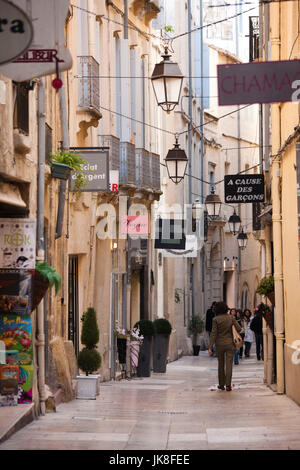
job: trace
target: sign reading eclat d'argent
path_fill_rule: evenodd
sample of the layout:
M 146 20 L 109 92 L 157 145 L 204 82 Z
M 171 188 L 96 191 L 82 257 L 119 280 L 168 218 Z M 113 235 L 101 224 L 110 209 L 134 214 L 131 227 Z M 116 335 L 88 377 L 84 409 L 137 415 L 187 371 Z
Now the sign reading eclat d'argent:
M 264 202 L 264 174 L 251 174 L 243 175 L 226 175 L 224 179 L 225 203 L 247 203 Z
M 33 29 L 31 21 L 24 11 L 7 0 L 0 0 L 0 65 L 8 63 L 22 55 L 30 46 L 33 39 Z
M 295 94 L 295 83 L 293 87 L 293 82 L 300 79 L 300 60 L 293 60 L 289 61 L 279 61 L 241 64 L 217 65 L 218 83 L 219 105 L 231 105 L 261 103 L 266 103 L 294 101 L 293 95 Z
M 76 148 L 72 148 L 69 150 L 76 151 L 86 162 L 82 167 L 84 175 L 86 179 L 86 183 L 81 189 L 81 191 L 86 192 L 94 192 L 109 191 L 109 155 L 108 150 L 97 149 L 89 151 L 84 151 L 80 149 Z M 76 177 L 73 171 L 71 174 L 70 190 L 74 190 L 74 181 Z

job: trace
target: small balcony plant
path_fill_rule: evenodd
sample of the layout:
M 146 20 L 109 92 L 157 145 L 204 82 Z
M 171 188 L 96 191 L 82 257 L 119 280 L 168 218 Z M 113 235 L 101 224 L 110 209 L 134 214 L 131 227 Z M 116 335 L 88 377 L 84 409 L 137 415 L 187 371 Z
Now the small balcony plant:
M 256 290 L 258 294 L 266 296 L 270 301 L 274 307 L 275 302 L 274 283 L 274 278 L 272 275 L 268 277 L 264 277 L 260 282 Z
M 79 191 L 86 185 L 87 181 L 83 167 L 87 162 L 80 155 L 75 152 L 67 151 L 63 149 L 54 154 L 50 153 L 51 165 L 51 173 L 53 177 L 61 179 L 68 179 L 73 170 L 75 176 L 74 183 L 74 191 L 77 192 Z
M 35 310 L 45 295 L 48 289 L 54 287 L 55 289 L 55 295 L 56 297 L 61 287 L 61 277 L 53 267 L 49 265 L 46 261 L 37 261 L 35 267 L 33 274 L 33 291 L 32 300 L 31 311 Z
M 204 330 L 204 321 L 200 316 L 194 315 L 191 319 L 188 326 L 188 329 L 192 336 L 193 353 L 194 355 L 198 355 L 199 353 L 200 347 L 198 344 L 198 335 L 202 333 Z

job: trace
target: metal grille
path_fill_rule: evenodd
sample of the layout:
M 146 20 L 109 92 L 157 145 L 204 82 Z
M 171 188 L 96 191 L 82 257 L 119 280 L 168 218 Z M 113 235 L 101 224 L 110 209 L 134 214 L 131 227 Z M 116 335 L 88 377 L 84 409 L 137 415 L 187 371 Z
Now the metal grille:
M 91 109 L 100 114 L 100 100 L 99 79 L 97 78 L 99 75 L 99 65 L 97 61 L 91 56 L 78 56 L 78 73 L 81 78 L 79 78 L 79 107 L 84 108 Z
M 16 84 L 16 99 L 14 119 L 14 127 L 19 129 L 23 131 L 27 136 L 29 133 L 29 85 L 28 87 L 29 82 L 21 82 Z
M 151 155 L 147 150 L 143 149 L 137 149 L 135 150 L 136 160 L 136 180 L 139 187 L 144 188 L 150 188 L 151 186 L 151 176 L 150 161 Z
M 152 169 L 152 189 L 159 190 L 160 190 L 161 186 L 160 179 L 160 156 L 157 154 L 152 153 L 151 163 Z
M 249 61 L 251 62 L 259 58 L 259 52 L 260 54 L 259 47 L 259 17 L 257 16 L 253 16 L 249 17 Z
M 117 137 L 110 135 L 104 135 L 99 137 L 101 137 L 101 143 L 104 147 L 108 147 L 110 148 L 109 153 L 109 166 L 110 170 L 120 170 L 120 141 Z
M 120 184 L 129 184 L 136 185 L 136 176 L 135 149 L 134 145 L 128 142 L 121 142 L 120 145 Z

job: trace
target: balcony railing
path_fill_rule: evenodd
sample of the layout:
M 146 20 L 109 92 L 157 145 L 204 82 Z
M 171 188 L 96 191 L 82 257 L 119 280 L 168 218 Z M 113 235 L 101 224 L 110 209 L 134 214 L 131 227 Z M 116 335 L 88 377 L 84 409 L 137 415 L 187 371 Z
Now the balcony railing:
M 79 91 L 79 95 L 78 106 L 84 110 L 95 112 L 97 115 L 100 114 L 100 101 L 99 78 L 98 80 L 99 72 L 99 65 L 97 61 L 91 56 L 79 56 L 78 59 Z
M 100 138 L 100 146 L 109 147 L 109 170 L 119 170 L 119 183 L 122 185 L 131 185 L 141 189 L 151 189 L 155 191 L 160 191 L 160 156 L 143 149 L 136 149 L 134 145 L 128 142 L 121 142 L 117 137 L 110 135 L 101 135 Z
M 135 149 L 136 167 L 136 180 L 139 188 L 151 188 L 151 168 L 150 164 L 151 162 L 151 154 L 147 150 L 143 149 Z
M 160 175 L 160 156 L 157 154 L 152 153 L 151 164 L 151 171 L 152 181 L 151 185 L 152 189 L 156 190 L 160 190 L 161 188 Z
M 136 175 L 135 149 L 134 145 L 128 142 L 121 142 L 120 145 L 120 184 L 132 185 L 137 186 Z

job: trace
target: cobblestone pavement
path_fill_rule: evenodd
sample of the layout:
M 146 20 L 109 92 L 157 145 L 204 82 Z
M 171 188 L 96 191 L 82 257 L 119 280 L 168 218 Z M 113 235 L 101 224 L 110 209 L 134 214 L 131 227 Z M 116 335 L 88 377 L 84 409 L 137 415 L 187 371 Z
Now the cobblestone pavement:
M 56 413 L 50 413 L 29 424 L 0 445 L 0 450 L 127 450 L 247 450 L 300 449 L 300 407 L 285 395 L 278 395 L 263 384 L 263 363 L 257 361 L 254 355 L 241 361 L 239 365 L 234 365 L 233 380 L 234 387 L 232 392 L 214 390 L 217 383 L 217 359 L 209 357 L 205 350 L 197 357 L 191 356 L 185 357 L 167 365 L 167 374 L 153 374 L 148 378 L 136 378 L 114 382 L 101 383 L 100 394 L 96 400 L 78 400 L 58 405 Z

